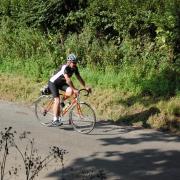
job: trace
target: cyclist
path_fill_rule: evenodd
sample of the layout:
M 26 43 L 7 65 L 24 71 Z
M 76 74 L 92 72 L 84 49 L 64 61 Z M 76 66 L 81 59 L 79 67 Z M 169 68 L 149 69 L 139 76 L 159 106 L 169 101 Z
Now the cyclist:
M 65 96 L 68 97 L 72 96 L 73 94 L 76 95 L 78 94 L 78 90 L 75 87 L 71 79 L 72 75 L 75 74 L 77 78 L 84 88 L 88 90 L 89 91 L 91 91 L 91 88 L 87 87 L 89 86 L 86 86 L 85 82 L 81 76 L 78 69 L 77 64 L 77 58 L 75 54 L 73 53 L 72 53 L 67 56 L 67 63 L 63 65 L 62 64 L 50 79 L 48 83 L 49 88 L 53 96 L 54 100 L 53 110 L 54 116 L 52 123 L 52 125 L 59 126 L 57 125 L 62 125 L 62 121 L 60 115 L 60 109 L 59 107 L 60 105 L 59 90 L 61 90 L 65 91 Z M 63 99 L 61 105 L 63 106 Z

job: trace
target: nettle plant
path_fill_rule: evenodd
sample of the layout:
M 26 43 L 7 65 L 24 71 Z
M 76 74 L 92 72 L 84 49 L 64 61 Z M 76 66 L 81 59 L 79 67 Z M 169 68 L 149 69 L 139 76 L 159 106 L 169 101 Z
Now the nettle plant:
M 55 160 L 55 162 L 61 165 L 62 169 L 62 177 L 63 175 L 64 164 L 63 162 L 64 154 L 68 153 L 67 152 L 67 151 L 59 147 L 55 146 L 50 147 L 50 150 L 47 156 L 42 158 L 41 155 L 38 154 L 38 150 L 35 146 L 34 139 L 29 138 L 29 136 L 30 132 L 23 132 L 19 137 L 20 140 L 25 140 L 26 142 L 26 147 L 24 153 L 18 146 L 15 139 L 16 139 L 17 133 L 16 131 L 12 131 L 12 127 L 8 127 L 10 128 L 5 128 L 5 130 L 0 132 L 0 154 L 2 154 L 0 160 L 0 174 L 1 180 L 4 180 L 5 176 L 18 176 L 18 172 L 24 167 L 25 168 L 25 172 L 26 180 L 31 180 L 35 179 L 38 175 L 40 171 L 41 171 L 46 167 L 47 169 L 47 165 L 54 160 Z M 6 168 L 7 160 L 8 156 L 10 156 L 10 149 L 12 148 L 16 149 L 23 161 L 23 166 L 21 165 L 17 166 L 17 165 L 12 166 L 11 168 L 7 170 Z

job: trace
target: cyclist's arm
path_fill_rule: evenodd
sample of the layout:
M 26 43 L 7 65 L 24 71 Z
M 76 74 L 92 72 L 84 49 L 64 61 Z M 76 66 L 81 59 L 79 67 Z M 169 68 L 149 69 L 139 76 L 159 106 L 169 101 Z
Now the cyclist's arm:
M 80 74 L 76 74 L 76 76 L 79 81 L 84 88 L 86 88 L 85 82 L 81 76 Z
M 70 78 L 67 74 L 64 74 L 65 79 L 67 84 L 73 89 L 74 92 L 76 89 L 73 83 Z
M 92 91 L 90 87 L 86 86 L 85 82 L 81 76 L 80 74 L 76 74 L 76 76 L 79 81 L 86 90 L 90 92 Z

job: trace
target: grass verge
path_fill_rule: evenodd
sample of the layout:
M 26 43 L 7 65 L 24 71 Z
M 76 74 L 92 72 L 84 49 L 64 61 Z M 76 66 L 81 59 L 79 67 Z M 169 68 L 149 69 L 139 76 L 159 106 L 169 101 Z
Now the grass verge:
M 107 120 L 111 120 L 119 124 L 120 123 L 141 127 L 147 127 L 159 129 L 164 130 L 169 130 L 173 132 L 180 132 L 180 96 L 178 95 L 174 97 L 164 97 L 154 98 L 150 96 L 144 96 L 118 90 L 107 88 L 109 89 L 105 89 L 98 87 L 94 87 L 92 95 L 86 99 L 93 107 L 96 111 L 99 120 L 103 119 Z M 0 74 L 0 96 L 2 100 L 15 101 L 26 103 L 32 103 L 38 97 L 41 87 L 47 82 L 42 82 L 38 83 L 30 79 L 18 76 L 8 75 L 4 75 Z

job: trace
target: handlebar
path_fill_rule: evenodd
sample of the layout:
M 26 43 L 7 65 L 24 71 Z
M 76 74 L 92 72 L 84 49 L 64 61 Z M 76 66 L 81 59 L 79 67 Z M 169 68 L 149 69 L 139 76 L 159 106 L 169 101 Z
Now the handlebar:
M 92 92 L 90 91 L 89 91 L 86 89 L 80 89 L 79 91 L 78 89 L 78 93 L 77 97 L 79 97 L 81 92 L 84 91 L 85 91 L 85 94 L 82 95 L 86 96 L 90 96 L 88 95 Z M 60 93 L 60 95 L 65 95 L 61 93 Z
M 78 89 L 78 94 L 80 94 L 80 92 L 85 91 L 87 93 L 83 95 L 85 96 L 89 96 L 90 93 L 91 92 L 86 89 L 80 89 L 79 91 Z

